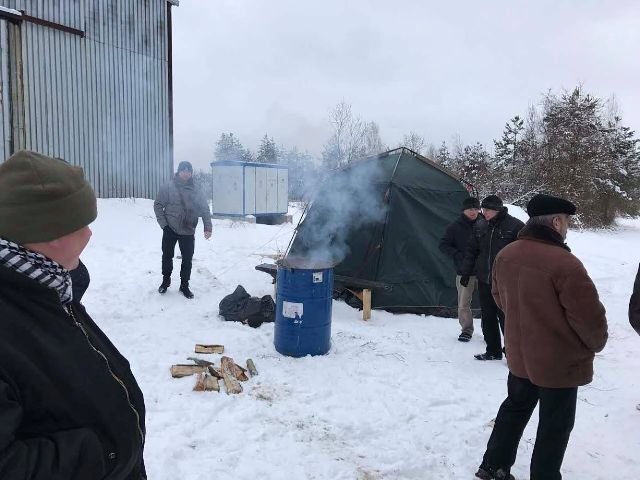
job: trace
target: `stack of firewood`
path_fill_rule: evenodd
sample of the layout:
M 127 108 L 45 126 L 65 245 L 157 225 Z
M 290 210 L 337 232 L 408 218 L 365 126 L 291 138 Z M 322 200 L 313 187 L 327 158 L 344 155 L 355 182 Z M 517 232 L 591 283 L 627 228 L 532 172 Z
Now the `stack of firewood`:
M 219 380 L 222 380 L 226 388 L 227 394 L 238 394 L 244 391 L 240 382 L 246 382 L 249 378 L 247 371 L 251 377 L 259 374 L 252 359 L 246 361 L 247 368 L 246 369 L 235 363 L 232 357 L 222 356 L 220 366 L 216 367 L 214 362 L 194 357 L 187 357 L 194 363 L 188 364 L 180 364 L 171 366 L 171 374 L 173 378 L 179 378 L 192 375 L 197 375 L 196 383 L 193 389 L 195 391 L 220 391 Z M 196 344 L 195 349 L 195 353 L 206 354 L 220 354 L 224 353 L 224 345 L 210 345 Z

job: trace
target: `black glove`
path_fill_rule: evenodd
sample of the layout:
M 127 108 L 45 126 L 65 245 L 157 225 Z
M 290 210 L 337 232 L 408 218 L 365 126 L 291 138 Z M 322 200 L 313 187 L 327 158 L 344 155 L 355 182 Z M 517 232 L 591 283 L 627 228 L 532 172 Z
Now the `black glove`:
M 470 277 L 469 275 L 462 275 L 460 279 L 460 283 L 463 287 L 467 287 L 469 283 Z

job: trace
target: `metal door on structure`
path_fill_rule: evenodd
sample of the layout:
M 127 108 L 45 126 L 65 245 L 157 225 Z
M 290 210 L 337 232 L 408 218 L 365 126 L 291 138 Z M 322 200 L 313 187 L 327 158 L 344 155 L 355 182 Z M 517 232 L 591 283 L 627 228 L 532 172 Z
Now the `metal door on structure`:
M 11 139 L 12 135 L 11 126 L 10 79 L 9 70 L 9 26 L 8 21 L 0 18 L 0 112 L 1 116 L 0 123 L 0 163 L 4 162 L 7 157 L 11 155 Z

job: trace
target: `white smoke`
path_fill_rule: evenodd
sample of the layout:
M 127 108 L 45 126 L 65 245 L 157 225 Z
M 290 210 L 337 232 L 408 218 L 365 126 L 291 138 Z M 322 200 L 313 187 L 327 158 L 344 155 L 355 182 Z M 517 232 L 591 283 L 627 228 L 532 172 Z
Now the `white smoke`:
M 290 262 L 300 263 L 314 267 L 335 265 L 344 259 L 349 253 L 348 239 L 354 232 L 367 225 L 385 222 L 390 183 L 388 178 L 383 178 L 380 160 L 368 160 L 357 163 L 346 169 L 334 172 L 318 191 L 312 203 L 292 249 Z

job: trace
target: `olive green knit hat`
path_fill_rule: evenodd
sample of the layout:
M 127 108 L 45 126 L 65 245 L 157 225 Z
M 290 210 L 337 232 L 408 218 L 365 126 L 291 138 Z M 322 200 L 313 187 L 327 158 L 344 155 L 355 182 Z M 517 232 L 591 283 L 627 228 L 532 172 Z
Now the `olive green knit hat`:
M 91 186 L 85 179 L 82 168 L 73 166 L 62 160 L 53 158 L 32 151 L 22 150 L 15 153 L 0 165 L 0 237 L 21 244 L 47 242 L 77 231 L 93 222 L 97 216 L 96 196 Z

